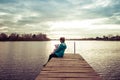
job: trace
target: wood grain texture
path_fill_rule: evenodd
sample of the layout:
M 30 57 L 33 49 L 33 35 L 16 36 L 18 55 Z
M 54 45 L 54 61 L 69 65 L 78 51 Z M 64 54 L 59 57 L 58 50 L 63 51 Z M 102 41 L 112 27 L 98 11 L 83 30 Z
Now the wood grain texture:
M 40 73 L 36 78 L 35 80 L 103 80 L 100 77 L 90 65 L 78 54 L 65 54 L 63 58 L 52 58 L 45 67 L 43 67 L 42 71 Z

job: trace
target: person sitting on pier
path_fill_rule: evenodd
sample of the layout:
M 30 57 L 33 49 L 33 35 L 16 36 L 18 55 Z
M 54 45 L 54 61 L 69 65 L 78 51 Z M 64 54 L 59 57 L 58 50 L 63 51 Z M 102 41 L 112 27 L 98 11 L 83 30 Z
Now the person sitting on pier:
M 53 53 L 49 55 L 48 62 L 52 59 L 51 58 L 55 57 L 58 58 L 62 58 L 64 55 L 65 50 L 67 47 L 65 43 L 65 38 L 63 37 L 61 37 L 60 40 L 61 43 L 58 47 Z M 47 63 L 44 65 L 45 66 Z

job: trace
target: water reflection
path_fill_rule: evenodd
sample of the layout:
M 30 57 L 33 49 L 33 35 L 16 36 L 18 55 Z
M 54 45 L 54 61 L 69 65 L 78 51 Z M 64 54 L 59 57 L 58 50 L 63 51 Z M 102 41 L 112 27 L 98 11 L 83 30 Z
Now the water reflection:
M 60 43 L 59 41 L 50 41 L 44 42 L 44 41 L 42 42 L 0 42 L 0 80 L 34 80 L 38 74 L 39 74 L 43 64 L 46 63 L 47 60 L 49 55 L 52 51 L 54 49 L 54 45 Z M 119 56 L 120 50 L 120 42 L 116 42 L 106 41 L 108 42 L 100 41 L 76 41 L 76 52 L 83 56 L 92 67 L 106 80 L 119 80 L 120 78 L 120 54 Z M 73 46 L 74 48 L 74 41 L 66 41 L 67 47 L 66 53 L 73 53 L 74 51 Z
M 7 43 L 0 43 L 1 44 L 2 44 L 1 51 L 0 50 L 0 55 L 3 55 L 0 58 L 1 59 L 0 62 L 1 60 L 0 67 L 0 80 L 34 80 L 34 79 L 38 74 L 40 71 L 42 67 L 42 64 L 44 64 L 47 58 L 47 54 L 45 53 L 49 53 L 47 51 L 47 46 L 48 46 L 46 42 L 5 42 Z
M 87 61 L 100 75 L 101 76 L 106 80 L 119 80 L 120 78 L 120 54 L 119 56 L 120 50 L 120 42 L 116 42 L 108 41 L 107 42 L 101 41 L 86 41 L 85 43 L 83 42 L 78 42 L 79 45 L 77 46 L 80 48 L 77 48 L 77 52 L 78 50 L 79 52 Z

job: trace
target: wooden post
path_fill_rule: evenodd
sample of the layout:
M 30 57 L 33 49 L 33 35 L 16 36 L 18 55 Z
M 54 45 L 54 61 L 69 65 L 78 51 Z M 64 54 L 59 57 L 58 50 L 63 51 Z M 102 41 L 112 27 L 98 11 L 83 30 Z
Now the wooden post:
M 76 44 L 74 40 L 74 55 L 76 52 Z

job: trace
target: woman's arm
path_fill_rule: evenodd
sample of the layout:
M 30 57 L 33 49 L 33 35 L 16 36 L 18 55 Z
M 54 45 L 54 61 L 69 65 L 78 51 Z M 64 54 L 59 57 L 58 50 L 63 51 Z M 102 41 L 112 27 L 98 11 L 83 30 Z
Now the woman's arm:
M 63 45 L 61 43 L 60 46 L 56 49 L 54 53 L 61 51 L 63 49 Z

